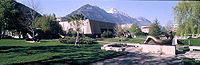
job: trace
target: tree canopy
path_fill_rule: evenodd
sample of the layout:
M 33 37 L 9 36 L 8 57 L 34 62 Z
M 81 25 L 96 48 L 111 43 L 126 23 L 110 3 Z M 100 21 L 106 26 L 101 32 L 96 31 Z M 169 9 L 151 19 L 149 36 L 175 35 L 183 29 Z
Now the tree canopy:
M 177 35 L 183 35 L 181 36 L 191 34 L 193 35 L 196 34 L 200 34 L 200 2 L 198 1 L 188 1 L 190 2 L 186 1 L 188 2 L 179 2 L 174 8 L 174 12 L 175 20 L 178 24 Z
M 19 30 L 20 28 L 19 21 L 17 20 L 20 14 L 19 11 L 17 4 L 15 1 L 16 0 L 1 0 L 0 3 L 0 28 L 1 32 L 0 30 L 1 33 L 3 30 L 3 35 L 0 36 L 3 36 L 5 32 L 5 30 Z
M 69 17 L 68 20 L 68 21 L 71 25 L 72 26 L 73 26 L 75 32 L 76 30 L 76 35 L 77 33 L 76 38 L 75 47 L 76 45 L 79 41 L 79 34 L 81 30 L 80 29 L 83 24 L 83 21 L 85 18 L 83 14 L 76 14 L 74 15 Z
M 36 28 L 41 30 L 44 34 L 42 35 L 46 35 L 46 38 L 58 38 L 59 34 L 58 36 L 58 33 L 63 34 L 63 32 L 62 28 L 59 24 L 59 23 L 55 21 L 55 15 L 43 15 L 42 17 L 38 18 L 33 22 L 33 26 L 36 27 Z
M 150 24 L 149 29 L 149 35 L 158 36 L 162 34 L 161 31 L 161 25 L 160 27 L 159 23 L 157 19 L 155 19 L 154 23 Z
M 134 23 L 130 26 L 132 27 L 128 29 L 130 33 L 133 33 L 135 35 L 140 35 L 142 32 L 138 25 L 135 23 Z

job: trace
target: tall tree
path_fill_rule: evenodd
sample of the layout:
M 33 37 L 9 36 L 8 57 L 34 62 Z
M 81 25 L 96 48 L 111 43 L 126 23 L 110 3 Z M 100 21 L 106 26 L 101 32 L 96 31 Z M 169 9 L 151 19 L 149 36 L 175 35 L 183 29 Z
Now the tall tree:
M 162 35 L 161 30 L 159 23 L 157 19 L 155 19 L 154 23 L 150 24 L 149 29 L 149 33 L 150 35 L 159 36 L 161 33 Z
M 1 24 L 0 29 L 1 27 L 0 31 L 1 29 L 0 33 L 4 33 L 2 34 L 0 34 L 2 39 L 3 36 L 4 38 L 5 31 L 8 30 L 14 30 L 18 28 L 19 28 L 18 21 L 16 20 L 18 16 L 18 12 L 19 12 L 17 8 L 16 3 L 14 0 L 1 0 L 0 3 L 0 26 Z
M 39 0 L 27 0 L 27 4 L 28 4 L 30 8 L 22 8 L 21 11 L 23 15 L 24 16 L 20 16 L 22 17 L 22 21 L 20 22 L 23 22 L 22 24 L 22 25 L 26 26 L 26 29 L 31 32 L 33 37 L 35 36 L 35 32 L 36 28 L 34 27 L 33 22 L 38 18 L 42 16 L 37 12 L 41 11 L 40 5 L 39 2 L 40 4 Z M 23 21 L 24 20 L 27 22 L 24 22 Z
M 60 26 L 58 22 L 55 21 L 55 17 L 54 16 L 56 15 L 43 15 L 42 17 L 38 18 L 34 21 L 33 26 L 38 29 L 41 29 L 44 33 L 45 36 L 46 34 L 45 38 L 57 38 L 60 36 L 58 35 L 59 33 L 62 34 L 63 32 L 62 27 Z M 42 38 L 44 38 L 43 36 Z
M 177 21 L 179 25 L 177 31 L 177 35 L 186 35 L 191 34 L 193 35 L 199 32 L 200 20 L 200 2 L 198 1 L 188 1 L 190 2 L 186 1 L 188 2 L 179 2 L 174 8 L 175 21 Z
M 83 24 L 83 20 L 86 18 L 81 14 L 76 14 L 74 15 L 69 17 L 68 20 L 68 21 L 71 25 L 72 26 L 73 26 L 75 32 L 76 30 L 77 35 L 76 38 L 75 47 L 76 45 L 79 41 L 79 32 L 82 30 L 80 29 Z

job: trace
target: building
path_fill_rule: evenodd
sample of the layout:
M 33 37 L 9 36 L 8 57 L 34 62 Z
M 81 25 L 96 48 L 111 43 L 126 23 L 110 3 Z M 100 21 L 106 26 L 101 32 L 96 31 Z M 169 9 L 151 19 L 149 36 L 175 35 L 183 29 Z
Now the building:
M 83 20 L 83 26 L 82 24 L 80 33 L 86 35 L 90 35 L 88 36 L 92 35 L 96 35 L 101 36 L 99 35 L 105 31 L 109 31 L 114 32 L 115 26 L 118 26 L 114 23 L 106 22 L 93 20 L 87 19 L 85 20 Z M 62 26 L 62 29 L 66 32 L 64 33 L 68 33 L 70 30 L 74 29 L 72 25 L 69 24 L 73 22 L 62 21 L 58 23 Z
M 145 33 L 149 33 L 149 26 L 141 26 L 141 31 Z
M 170 25 L 169 25 L 168 29 L 173 32 L 176 32 L 178 27 L 178 24 L 172 24 Z
M 131 25 L 133 24 L 124 24 L 120 26 L 123 28 L 121 29 L 126 29 L 131 28 Z
M 65 21 L 67 21 L 67 18 L 63 17 L 58 17 L 57 16 L 56 21 L 60 22 Z

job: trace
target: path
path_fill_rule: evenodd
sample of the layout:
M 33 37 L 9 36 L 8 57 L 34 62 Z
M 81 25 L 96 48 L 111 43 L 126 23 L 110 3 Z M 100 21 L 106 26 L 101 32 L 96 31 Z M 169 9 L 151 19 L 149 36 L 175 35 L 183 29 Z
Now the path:
M 131 50 L 130 52 L 129 47 L 128 49 L 124 50 L 130 53 L 128 53 L 128 54 L 114 58 L 104 60 L 89 64 L 92 65 L 172 65 L 170 64 L 179 65 L 183 65 L 183 63 L 181 61 L 182 58 L 184 58 L 184 56 L 185 55 L 181 54 L 175 56 L 163 55 L 156 54 L 144 53 L 140 53 L 135 47 L 135 50 Z M 103 41 L 98 41 L 101 42 Z M 111 43 L 113 42 L 108 42 Z M 106 43 L 108 43 L 107 41 Z M 116 43 L 115 41 L 114 43 Z M 134 48 L 133 46 L 132 48 Z

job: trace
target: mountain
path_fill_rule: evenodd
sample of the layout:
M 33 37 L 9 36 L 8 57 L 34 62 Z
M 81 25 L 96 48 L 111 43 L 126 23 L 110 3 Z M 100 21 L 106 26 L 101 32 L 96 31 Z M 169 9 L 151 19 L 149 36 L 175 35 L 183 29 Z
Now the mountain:
M 96 6 L 92 6 L 92 5 L 87 4 L 83 6 L 82 6 L 78 9 L 69 14 L 65 16 L 66 18 L 75 14 L 82 13 L 85 17 L 89 19 L 102 21 L 114 23 L 121 24 L 119 25 L 126 24 L 131 24 L 135 22 L 139 25 L 137 26 L 141 26 L 140 27 L 144 25 L 149 25 L 151 22 L 148 20 L 142 17 L 136 18 L 131 17 L 125 13 L 116 9 L 117 8 L 113 8 L 107 12 L 104 10 Z

